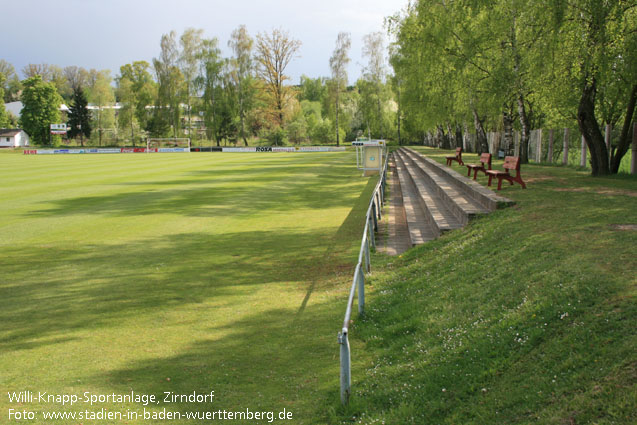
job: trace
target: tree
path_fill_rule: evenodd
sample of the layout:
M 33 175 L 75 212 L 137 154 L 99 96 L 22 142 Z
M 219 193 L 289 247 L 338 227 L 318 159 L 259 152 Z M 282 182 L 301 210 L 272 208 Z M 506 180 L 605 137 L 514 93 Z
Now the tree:
M 73 92 L 73 96 L 75 96 L 77 90 L 88 86 L 89 72 L 83 68 L 75 66 L 68 66 L 63 69 L 63 73 L 66 79 L 68 84 Z
M 192 98 L 195 93 L 195 80 L 197 75 L 198 67 L 197 59 L 202 46 L 202 41 L 203 29 L 187 28 L 180 38 L 180 42 L 182 49 L 179 59 L 180 67 L 184 78 L 185 88 L 185 95 L 188 112 L 188 134 L 191 138 L 192 124 Z
M 9 121 L 8 115 L 6 111 L 3 103 L 0 103 L 0 128 L 3 128 L 8 127 Z M 4 87 L 6 78 L 4 73 L 0 72 L 0 99 L 5 97 L 4 96 Z
M 257 54 L 256 58 L 258 65 L 257 74 L 265 83 L 266 94 L 265 101 L 268 108 L 267 112 L 271 119 L 271 126 L 284 128 L 285 120 L 285 112 L 289 102 L 293 95 L 292 89 L 283 83 L 290 78 L 285 74 L 285 70 L 300 48 L 302 42 L 290 38 L 288 33 L 275 28 L 271 34 L 261 33 L 257 35 Z
M 3 74 L 5 78 L 3 83 L 0 86 L 3 90 L 4 94 L 3 98 L 6 103 L 12 102 L 18 100 L 19 94 L 21 87 L 20 81 L 18 76 L 13 65 L 2 59 L 0 59 L 0 74 Z
M 49 82 L 51 78 L 50 68 L 49 65 L 44 63 L 40 64 L 34 64 L 30 63 L 23 67 L 22 72 L 26 79 L 28 79 L 39 75 L 44 82 Z
M 374 120 L 379 126 L 379 134 L 381 138 L 384 137 L 382 105 L 384 100 L 383 97 L 383 87 L 386 75 L 384 40 L 383 34 L 379 32 L 374 32 L 364 36 L 363 41 L 364 45 L 362 51 L 363 57 L 367 58 L 368 63 L 364 69 L 363 78 L 369 83 L 364 86 L 368 92 L 364 99 L 375 103 L 376 108 Z
M 345 32 L 340 32 L 338 35 L 335 49 L 330 59 L 330 65 L 334 90 L 335 114 L 336 142 L 338 147 L 340 144 L 340 132 L 339 121 L 340 95 L 342 91 L 347 85 L 347 72 L 346 68 L 351 59 L 348 56 L 351 45 L 351 38 L 349 33 Z
M 140 128 L 146 128 L 148 124 L 148 116 L 147 107 L 153 104 L 156 97 L 157 91 L 156 84 L 149 72 L 150 64 L 145 61 L 136 61 L 131 64 L 127 64 L 120 67 L 120 75 L 117 80 L 126 79 L 132 83 L 131 90 L 131 96 L 134 96 L 134 111 L 136 120 Z
M 117 92 L 119 100 L 121 104 L 121 108 L 118 115 L 118 125 L 120 129 L 126 129 L 130 130 L 130 139 L 134 147 L 135 145 L 135 128 L 139 126 L 135 113 L 136 111 L 137 97 L 134 88 L 134 83 L 126 77 L 118 79 L 118 87 Z
M 88 101 L 81 86 L 78 85 L 74 90 L 72 101 L 68 115 L 68 117 L 70 128 L 68 131 L 68 137 L 73 138 L 80 136 L 81 146 L 84 146 L 84 137 L 90 138 L 92 129 L 90 112 L 87 107 L 88 105 Z
M 634 53 L 637 46 L 637 5 L 634 1 L 574 0 L 567 4 L 552 2 L 548 10 L 537 6 L 533 9 L 537 16 L 545 16 L 551 25 L 542 39 L 541 49 L 550 52 L 550 73 L 540 82 L 543 90 L 549 98 L 577 120 L 578 126 L 590 151 L 590 161 L 593 175 L 606 175 L 618 170 L 619 164 L 629 145 L 629 130 L 634 115 L 637 74 L 637 63 Z M 620 119 L 622 115 L 624 119 L 620 142 L 609 150 L 606 145 L 599 121 L 600 117 L 609 124 Z M 559 98 L 568 100 L 560 102 Z
M 95 114 L 93 118 L 94 123 L 93 127 L 97 129 L 99 145 L 102 145 L 103 134 L 105 130 L 112 130 L 115 125 L 115 116 L 113 108 L 115 101 L 113 90 L 111 84 L 110 70 L 104 70 L 96 73 L 93 84 L 89 89 L 88 100 L 95 105 Z
M 245 125 L 246 116 L 254 105 L 254 97 L 255 87 L 253 74 L 254 72 L 254 66 L 252 56 L 252 52 L 254 41 L 249 35 L 245 26 L 242 25 L 233 31 L 230 39 L 228 45 L 233 50 L 234 56 L 231 61 L 231 74 L 236 88 L 238 115 L 239 113 L 239 135 L 247 147 L 248 143 L 246 136 Z
M 181 110 L 180 103 L 183 98 L 184 88 L 184 77 L 178 66 L 179 52 L 177 46 L 175 31 L 172 31 L 168 34 L 162 35 L 160 44 L 161 49 L 159 58 L 154 58 L 153 62 L 158 88 L 153 118 L 149 124 L 151 132 L 157 136 L 165 135 L 170 129 L 173 137 L 177 137 L 180 129 L 180 124 Z
M 221 57 L 221 52 L 218 46 L 218 40 L 215 38 L 203 40 L 198 58 L 201 67 L 199 76 L 196 81 L 198 86 L 203 92 L 202 97 L 203 105 L 204 121 L 207 137 L 212 140 L 214 138 L 219 146 L 221 140 L 215 136 L 218 134 L 217 129 L 220 123 L 217 115 L 219 111 L 219 98 L 222 92 L 221 88 L 223 77 L 224 60 Z
M 305 75 L 301 75 L 300 80 L 300 89 L 298 97 L 300 101 L 306 100 L 314 102 L 320 102 L 322 103 L 327 96 L 326 78 L 322 77 L 312 78 Z
M 27 132 L 36 143 L 47 143 L 49 136 L 50 124 L 55 123 L 59 123 L 60 117 L 59 107 L 62 101 L 53 84 L 43 82 L 41 76 L 38 75 L 28 78 L 23 83 L 23 88 L 22 98 L 23 108 L 21 112 L 20 123 L 21 127 Z

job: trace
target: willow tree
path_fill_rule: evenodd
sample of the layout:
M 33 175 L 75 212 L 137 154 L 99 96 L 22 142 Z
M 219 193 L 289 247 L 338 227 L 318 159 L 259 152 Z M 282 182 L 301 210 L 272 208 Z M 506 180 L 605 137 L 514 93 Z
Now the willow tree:
M 549 30 L 542 39 L 542 48 L 549 66 L 544 66 L 544 73 L 549 75 L 540 81 L 539 87 L 550 101 L 575 118 L 590 152 L 590 161 L 593 175 L 606 175 L 617 171 L 630 142 L 629 129 L 633 120 L 637 93 L 637 61 L 634 56 L 637 49 L 637 3 L 627 0 L 573 0 L 567 3 L 553 2 L 548 6 L 535 5 L 533 10 L 550 24 Z M 617 122 L 623 122 L 619 144 L 608 149 L 601 128 L 600 117 L 610 120 L 604 105 L 610 103 L 617 108 Z
M 257 35 L 256 49 L 257 75 L 263 80 L 266 92 L 265 101 L 268 106 L 266 113 L 270 118 L 272 127 L 284 128 L 285 112 L 294 95 L 293 90 L 284 84 L 289 78 L 285 73 L 286 68 L 296 55 L 301 45 L 301 41 L 290 38 L 288 33 L 279 29 L 275 29 L 270 33 L 261 33 Z

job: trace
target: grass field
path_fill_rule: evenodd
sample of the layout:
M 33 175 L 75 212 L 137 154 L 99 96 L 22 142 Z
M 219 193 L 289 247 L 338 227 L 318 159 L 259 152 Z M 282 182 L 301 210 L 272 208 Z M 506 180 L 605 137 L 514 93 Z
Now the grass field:
M 588 172 L 566 167 L 522 165 L 522 174 L 529 188 L 505 184 L 500 194 L 516 201 L 516 206 L 501 210 L 393 259 L 376 255 L 367 300 L 367 315 L 350 330 L 350 341 L 365 344 L 365 355 L 374 356 L 370 366 L 353 371 L 353 393 L 349 408 L 335 408 L 330 423 L 391 424 L 637 424 L 637 256 L 637 178 L 625 175 L 592 178 Z M 417 148 L 442 163 L 449 152 Z M 477 154 L 463 155 L 466 162 L 477 162 Z M 454 169 L 466 175 L 466 168 L 454 165 Z M 503 161 L 494 161 L 494 168 L 500 168 Z M 487 184 L 483 174 L 478 182 Z
M 88 424 L 159 423 L 140 420 L 42 420 L 44 411 L 142 411 L 143 405 L 129 402 L 77 403 L 71 407 L 52 402 L 10 403 L 6 392 L 29 391 L 56 394 L 154 394 L 160 397 L 166 390 L 181 394 L 216 392 L 213 404 L 172 403 L 146 406 L 149 411 L 211 411 L 215 410 L 292 411 L 295 424 L 325 423 L 324 405 L 338 390 L 338 348 L 336 338 L 359 245 L 365 211 L 375 180 L 361 178 L 352 153 L 274 154 L 202 154 L 25 156 L 4 152 L 0 156 L 3 175 L 0 196 L 0 423 L 7 423 L 9 409 L 34 411 L 40 419 L 28 423 Z M 364 355 L 353 360 L 362 365 Z

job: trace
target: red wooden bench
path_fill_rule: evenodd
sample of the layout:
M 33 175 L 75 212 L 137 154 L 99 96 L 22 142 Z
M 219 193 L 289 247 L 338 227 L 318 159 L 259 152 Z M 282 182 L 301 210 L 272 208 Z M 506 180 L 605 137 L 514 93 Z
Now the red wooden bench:
M 464 165 L 464 163 L 461 156 L 462 152 L 462 147 L 457 147 L 455 153 L 456 151 L 455 156 L 446 156 L 446 163 L 449 167 L 453 161 L 457 161 L 460 165 Z
M 518 183 L 524 188 L 526 188 L 526 185 L 522 179 L 520 173 L 520 157 L 506 156 L 503 165 L 504 171 L 496 170 L 487 170 L 486 173 L 489 177 L 488 186 L 491 186 L 492 178 L 497 176 L 498 182 L 498 190 L 501 190 L 502 180 L 506 179 L 512 186 L 514 181 Z M 516 175 L 512 176 L 509 172 L 509 170 L 516 170 Z
M 482 153 L 479 160 L 480 164 L 465 164 L 468 169 L 468 178 L 471 174 L 472 170 L 474 173 L 473 180 L 476 180 L 478 171 L 481 171 L 487 174 L 486 171 L 492 169 L 492 155 L 489 153 Z

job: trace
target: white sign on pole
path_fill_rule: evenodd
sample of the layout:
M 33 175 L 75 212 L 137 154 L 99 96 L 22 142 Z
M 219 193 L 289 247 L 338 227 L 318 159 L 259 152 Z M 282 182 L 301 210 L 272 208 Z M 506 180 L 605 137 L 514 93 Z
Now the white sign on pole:
M 66 122 L 61 124 L 50 124 L 50 130 L 51 134 L 60 134 L 62 135 L 67 133 L 67 126 Z

